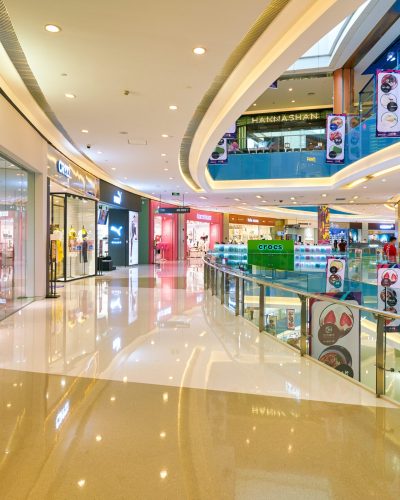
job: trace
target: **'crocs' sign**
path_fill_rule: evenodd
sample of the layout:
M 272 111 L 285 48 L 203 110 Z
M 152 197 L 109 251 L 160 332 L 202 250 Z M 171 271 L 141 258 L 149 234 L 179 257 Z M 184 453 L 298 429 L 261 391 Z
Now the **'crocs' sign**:
M 294 270 L 294 241 L 284 240 L 248 240 L 248 263 L 254 265 L 265 268 L 287 270 Z

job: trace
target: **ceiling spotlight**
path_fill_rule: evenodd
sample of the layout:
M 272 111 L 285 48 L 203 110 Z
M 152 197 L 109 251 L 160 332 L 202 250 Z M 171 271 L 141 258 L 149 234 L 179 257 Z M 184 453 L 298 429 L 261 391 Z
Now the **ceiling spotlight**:
M 294 199 L 295 201 L 295 197 L 294 197 L 289 198 L 293 201 Z
M 262 200 L 262 203 L 266 203 L 266 200 Z
M 257 106 L 257 103 L 253 103 L 253 106 Z
M 166 156 L 166 153 L 162 153 L 161 156 L 164 157 Z
M 205 200 L 209 199 L 208 198 L 204 196 L 200 196 L 199 198 Z
M 115 171 L 117 169 L 114 167 L 112 167 L 111 170 Z
M 238 198 L 234 198 L 234 201 L 238 201 L 236 202 L 242 201 Z
M 359 197 L 360 196 L 357 195 L 353 196 L 353 200 L 354 198 L 355 200 L 359 198 Z
M 71 93 L 65 93 L 65 97 L 69 99 L 75 99 L 76 97 L 77 96 Z
M 350 200 L 351 205 L 353 203 L 355 202 L 352 200 Z
M 242 205 L 247 205 L 247 203 L 246 202 L 242 202 Z
M 162 169 L 165 171 L 166 171 L 170 170 L 167 168 Z
M 164 138 L 168 138 L 169 137 L 168 134 L 162 134 L 161 137 Z
M 293 89 L 291 88 L 287 89 L 291 92 Z
M 256 195 L 257 200 L 258 199 L 262 199 L 262 196 L 258 195 Z
M 124 177 L 124 180 L 128 180 L 128 178 L 126 177 Z
M 324 192 L 321 196 L 325 198 L 326 196 L 327 198 L 327 194 L 325 193 Z
M 204 55 L 206 51 L 207 50 L 203 47 L 196 47 L 193 49 L 193 53 L 196 55 Z
M 169 180 L 174 180 L 174 177 L 169 177 Z
M 366 184 L 364 187 L 363 185 L 363 189 L 367 189 L 367 188 Z
M 179 108 L 175 105 L 170 105 L 169 108 L 169 110 L 176 110 Z
M 61 31 L 61 28 L 59 26 L 51 24 L 47 24 L 45 27 L 45 30 L 52 33 L 57 33 Z
M 96 153 L 101 155 L 102 153 L 102 151 L 96 151 L 98 152 Z
M 386 182 L 386 181 L 385 177 L 383 180 L 382 178 L 382 182 Z
M 298 203 L 295 201 L 293 201 L 292 204 L 296 205 Z
M 81 132 L 87 134 L 89 131 L 86 129 L 82 129 Z
M 290 101 L 293 103 L 295 103 L 295 100 Z

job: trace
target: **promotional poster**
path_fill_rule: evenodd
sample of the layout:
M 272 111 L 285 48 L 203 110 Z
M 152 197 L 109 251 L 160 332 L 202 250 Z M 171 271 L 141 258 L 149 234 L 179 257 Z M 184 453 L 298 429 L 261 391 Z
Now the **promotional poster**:
M 346 265 L 346 260 L 343 258 L 327 257 L 326 280 L 326 293 L 344 291 L 344 285 Z
M 211 164 L 222 164 L 227 163 L 228 159 L 228 151 L 227 140 L 226 138 L 222 138 L 218 143 L 218 144 L 212 153 L 209 159 L 208 163 Z
M 349 293 L 327 294 L 331 297 L 344 302 L 340 304 L 331 303 L 323 300 L 310 299 L 310 322 L 312 339 L 311 344 L 311 355 L 315 358 L 333 368 L 349 376 L 358 380 L 360 379 L 360 315 L 359 310 L 350 306 L 361 303 L 361 294 L 358 292 Z
M 399 84 L 400 78 L 400 71 L 396 70 L 389 70 L 379 71 L 378 69 L 376 77 L 376 90 L 377 102 L 376 125 L 376 133 L 377 137 L 400 137 L 399 108 L 400 88 Z
M 287 323 L 287 329 L 290 330 L 295 330 L 295 309 L 286 309 Z
M 129 254 L 129 265 L 134 265 L 138 264 L 138 213 L 136 212 L 129 211 L 129 240 L 128 244 L 129 246 L 128 250 Z
M 326 244 L 330 244 L 330 215 L 329 208 L 326 204 L 318 207 L 318 244 L 321 245 Z
M 378 264 L 377 286 L 378 296 L 378 309 L 381 311 L 386 311 L 394 314 L 398 314 L 398 299 L 400 292 L 400 269 L 398 264 L 394 263 Z M 400 332 L 400 321 L 387 319 L 386 322 L 386 332 Z
M 340 164 L 344 163 L 345 139 L 346 119 L 346 115 L 342 114 L 331 114 L 327 116 L 327 123 L 326 138 L 327 142 L 326 153 L 326 162 L 331 163 Z

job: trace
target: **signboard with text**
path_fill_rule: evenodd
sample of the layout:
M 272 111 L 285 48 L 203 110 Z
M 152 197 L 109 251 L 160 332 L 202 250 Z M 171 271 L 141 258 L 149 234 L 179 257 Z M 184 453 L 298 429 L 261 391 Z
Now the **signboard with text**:
M 396 70 L 389 70 L 379 71 L 378 69 L 376 76 L 376 94 L 377 102 L 376 125 L 376 137 L 400 137 L 400 115 L 399 111 L 400 89 L 400 71 Z
M 248 264 L 266 268 L 284 270 L 294 270 L 294 240 L 248 240 Z
M 326 135 L 326 162 L 331 163 L 340 164 L 344 163 L 345 155 L 344 156 L 345 146 L 346 115 L 342 114 L 331 114 L 327 116 Z
M 160 207 L 155 211 L 159 214 L 171 214 L 190 213 L 190 208 L 188 207 Z
M 378 310 L 390 312 L 394 314 L 398 314 L 398 299 L 400 295 L 400 269 L 397 263 L 378 264 L 377 284 L 378 300 Z M 385 323 L 386 324 L 385 328 L 386 332 L 400 332 L 400 321 L 387 319 Z

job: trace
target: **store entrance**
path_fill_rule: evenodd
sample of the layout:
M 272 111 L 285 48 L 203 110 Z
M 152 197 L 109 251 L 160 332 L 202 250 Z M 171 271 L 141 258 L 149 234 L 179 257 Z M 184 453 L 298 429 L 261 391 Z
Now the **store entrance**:
M 50 186 L 50 245 L 51 259 L 55 266 L 55 276 L 57 281 L 67 281 L 94 275 L 96 271 L 95 261 L 96 205 L 95 200 L 82 197 L 70 193 L 64 188 L 51 181 Z
M 208 251 L 210 244 L 210 222 L 187 220 L 187 246 L 189 257 L 193 257 L 195 253 L 200 253 L 202 254 Z

